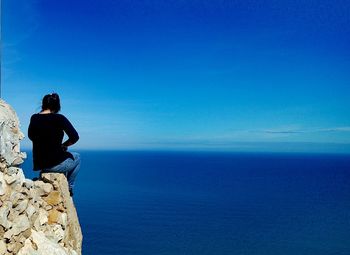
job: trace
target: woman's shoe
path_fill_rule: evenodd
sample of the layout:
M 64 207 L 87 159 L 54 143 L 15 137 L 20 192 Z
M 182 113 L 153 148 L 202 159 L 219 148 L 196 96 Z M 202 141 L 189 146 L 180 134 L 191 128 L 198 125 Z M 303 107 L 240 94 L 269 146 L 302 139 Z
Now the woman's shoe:
M 73 197 L 73 188 L 69 188 L 69 192 L 71 197 Z

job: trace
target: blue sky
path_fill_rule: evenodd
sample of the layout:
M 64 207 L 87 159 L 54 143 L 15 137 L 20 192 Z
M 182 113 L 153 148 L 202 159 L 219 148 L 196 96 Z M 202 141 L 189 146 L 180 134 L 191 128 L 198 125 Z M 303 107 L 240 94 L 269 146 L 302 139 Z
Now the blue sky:
M 274 1 L 175 0 L 171 1 L 141 0 L 137 1 L 125 0 L 46 1 L 42 0 L 3 0 L 2 35 L 3 40 L 2 97 L 15 108 L 22 122 L 22 129 L 26 131 L 31 114 L 39 111 L 42 96 L 53 91 L 60 93 L 62 104 L 62 114 L 66 115 L 76 127 L 81 137 L 76 149 L 218 149 L 247 151 L 350 152 L 350 3 L 344 0 Z M 24 139 L 23 147 L 30 148 L 30 141 Z

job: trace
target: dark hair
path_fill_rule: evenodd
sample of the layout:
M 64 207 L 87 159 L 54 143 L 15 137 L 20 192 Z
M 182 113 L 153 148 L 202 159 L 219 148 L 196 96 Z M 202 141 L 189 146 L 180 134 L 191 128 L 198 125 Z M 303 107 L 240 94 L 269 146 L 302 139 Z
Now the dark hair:
M 52 112 L 54 113 L 58 113 L 59 112 L 61 108 L 60 103 L 60 99 L 58 94 L 56 93 L 51 93 L 53 94 L 48 94 L 43 97 L 42 102 L 42 109 L 43 111 L 48 109 Z

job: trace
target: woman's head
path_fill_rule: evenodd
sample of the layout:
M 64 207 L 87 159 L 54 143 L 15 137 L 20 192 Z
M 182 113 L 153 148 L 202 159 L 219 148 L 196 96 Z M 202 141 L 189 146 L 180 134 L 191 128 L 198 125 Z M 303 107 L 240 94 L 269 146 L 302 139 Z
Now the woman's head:
M 60 103 L 60 99 L 58 94 L 56 93 L 51 93 L 53 94 L 48 94 L 43 97 L 42 102 L 42 110 L 49 110 L 53 113 L 57 113 L 59 112 L 61 108 Z

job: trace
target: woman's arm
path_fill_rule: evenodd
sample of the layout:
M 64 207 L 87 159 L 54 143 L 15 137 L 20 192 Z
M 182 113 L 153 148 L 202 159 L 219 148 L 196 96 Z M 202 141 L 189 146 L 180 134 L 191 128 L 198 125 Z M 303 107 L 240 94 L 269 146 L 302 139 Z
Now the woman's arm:
M 67 118 L 62 115 L 62 124 L 64 132 L 67 134 L 68 138 L 62 145 L 63 147 L 67 147 L 72 145 L 76 143 L 79 139 L 79 136 L 77 132 L 73 126 L 69 121 Z
M 34 133 L 33 122 L 32 124 L 33 115 L 30 120 L 30 123 L 28 129 L 28 135 L 29 139 L 33 141 L 35 133 L 34 135 Z

